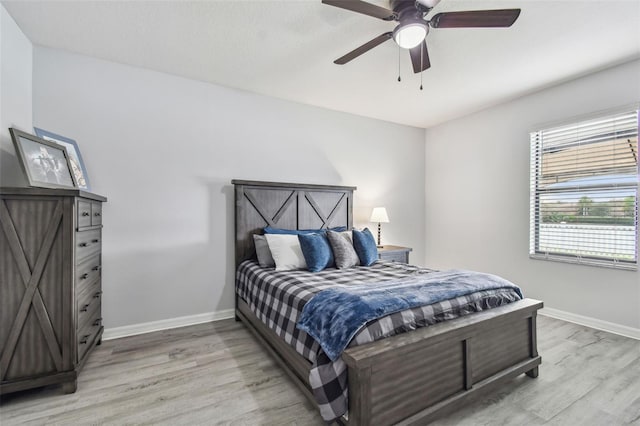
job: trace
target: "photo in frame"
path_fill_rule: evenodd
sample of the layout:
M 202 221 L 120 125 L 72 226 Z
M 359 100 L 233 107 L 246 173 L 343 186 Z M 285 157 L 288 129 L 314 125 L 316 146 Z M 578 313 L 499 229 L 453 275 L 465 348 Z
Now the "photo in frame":
M 36 135 L 41 138 L 58 144 L 64 146 L 67 150 L 71 164 L 72 171 L 76 179 L 77 187 L 89 191 L 90 189 L 89 179 L 84 162 L 77 144 L 75 140 L 35 127 L 34 128 Z
M 19 159 L 22 167 L 25 172 L 30 186 L 36 187 L 53 188 L 77 188 L 77 183 L 71 168 L 71 163 L 69 160 L 69 156 L 65 147 L 54 142 L 48 141 L 31 134 L 12 128 L 9 129 Z

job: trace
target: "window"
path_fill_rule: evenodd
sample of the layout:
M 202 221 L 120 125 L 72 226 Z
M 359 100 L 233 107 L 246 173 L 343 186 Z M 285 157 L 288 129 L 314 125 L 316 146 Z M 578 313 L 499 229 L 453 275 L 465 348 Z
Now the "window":
M 633 109 L 584 121 L 537 131 L 531 133 L 531 190 L 530 223 L 530 257 L 630 269 L 636 269 L 638 258 L 638 107 Z

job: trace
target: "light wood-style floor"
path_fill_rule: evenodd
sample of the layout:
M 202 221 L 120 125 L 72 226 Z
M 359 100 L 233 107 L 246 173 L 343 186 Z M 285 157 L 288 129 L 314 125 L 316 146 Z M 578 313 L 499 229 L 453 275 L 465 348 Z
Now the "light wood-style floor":
M 217 322 L 103 342 L 91 356 L 81 375 L 76 394 L 64 395 L 56 386 L 2 396 L 0 402 L 0 422 L 2 426 L 20 424 L 156 424 L 179 425 L 212 424 L 247 425 L 324 425 L 314 408 L 241 324 L 231 320 Z M 545 317 L 539 316 L 539 350 L 543 359 L 538 379 L 519 376 L 505 388 L 436 423 L 440 425 L 640 425 L 640 341 L 634 340 Z

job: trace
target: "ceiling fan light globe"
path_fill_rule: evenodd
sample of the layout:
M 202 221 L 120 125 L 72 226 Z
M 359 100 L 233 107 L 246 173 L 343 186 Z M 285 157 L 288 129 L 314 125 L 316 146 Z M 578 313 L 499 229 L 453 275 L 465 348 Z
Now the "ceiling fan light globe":
M 393 36 L 394 40 L 401 48 L 410 49 L 419 45 L 426 37 L 428 30 L 426 23 L 422 22 L 413 22 L 415 23 L 401 24 L 396 27 L 393 32 Z

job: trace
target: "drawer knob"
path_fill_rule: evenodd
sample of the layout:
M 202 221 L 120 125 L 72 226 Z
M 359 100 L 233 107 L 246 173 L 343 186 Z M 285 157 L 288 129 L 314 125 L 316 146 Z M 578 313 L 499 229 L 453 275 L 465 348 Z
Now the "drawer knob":
M 97 265 L 93 267 L 92 270 L 97 271 L 101 270 L 101 265 Z
M 81 279 L 83 280 L 88 278 L 89 274 L 87 273 L 85 273 L 81 275 L 80 278 Z
M 84 211 L 80 214 L 83 216 L 88 216 L 90 215 L 88 211 Z
M 83 242 L 78 245 L 81 247 L 87 247 L 89 244 L 90 243 L 84 242 Z
M 94 239 L 90 242 L 95 243 L 97 243 L 101 240 L 97 239 Z
M 80 310 L 80 312 L 85 312 L 87 311 L 89 306 L 90 306 L 89 302 L 88 304 L 85 304 Z
M 93 326 L 97 326 L 101 325 L 102 318 L 99 318 L 95 320 L 93 324 Z
M 92 335 L 84 335 L 81 339 L 79 343 L 81 344 L 85 344 L 87 343 L 89 338 Z
M 99 291 L 95 293 L 93 297 L 94 298 L 99 298 L 101 296 L 102 292 L 103 291 Z
M 101 216 L 101 213 L 100 212 L 96 212 L 95 214 L 94 212 L 94 216 L 99 217 Z

